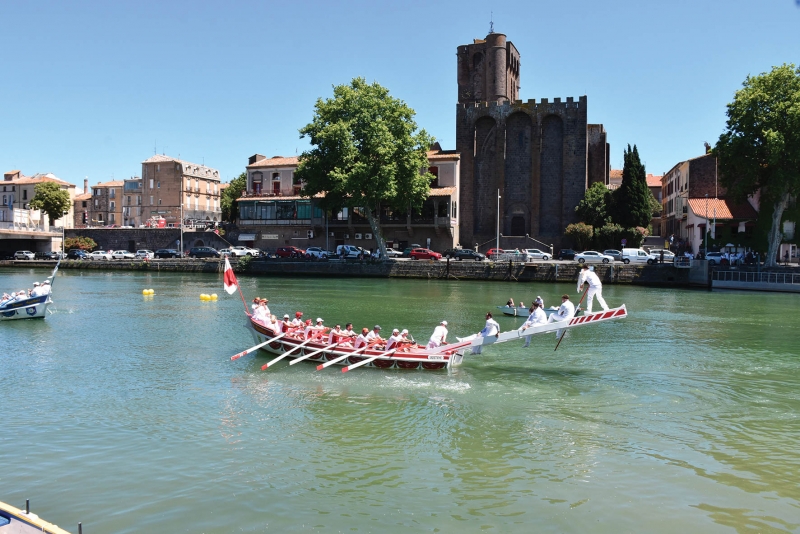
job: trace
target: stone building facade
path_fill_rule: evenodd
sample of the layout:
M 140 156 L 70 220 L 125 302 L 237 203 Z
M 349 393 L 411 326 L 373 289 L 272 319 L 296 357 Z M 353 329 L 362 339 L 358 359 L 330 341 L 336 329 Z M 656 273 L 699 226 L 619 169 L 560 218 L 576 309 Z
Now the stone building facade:
M 220 176 L 218 170 L 202 165 L 181 160 L 164 155 L 155 155 L 142 162 L 142 178 L 141 194 L 142 201 L 141 208 L 141 216 L 144 221 L 153 218 L 165 218 L 167 225 L 178 225 L 182 216 L 184 220 L 212 221 L 216 222 L 221 220 L 220 193 Z
M 121 180 L 103 182 L 91 187 L 92 192 L 89 204 L 89 226 L 121 225 L 122 217 L 122 194 L 124 182 Z
M 238 199 L 239 214 L 238 225 L 241 230 L 238 241 L 270 251 L 281 246 L 292 245 L 302 248 L 313 246 L 332 249 L 338 245 L 351 244 L 367 249 L 377 249 L 377 243 L 362 208 L 344 208 L 335 213 L 325 213 L 313 198 L 306 198 L 299 195 L 302 184 L 294 178 L 299 158 L 278 156 L 270 158 L 257 154 L 250 158 L 247 167 L 247 188 L 242 197 Z M 458 217 L 460 158 L 457 152 L 442 150 L 437 142 L 428 153 L 429 172 L 435 176 L 428 197 L 419 213 L 396 213 L 385 207 L 380 214 L 381 232 L 389 247 L 403 248 L 416 244 L 442 251 L 453 247 L 459 240 L 459 221 Z
M 4 173 L 0 194 L 0 222 L 7 222 L 12 223 L 24 220 L 25 224 L 37 226 L 43 228 L 49 228 L 49 218 L 43 211 L 30 209 L 30 201 L 34 198 L 36 185 L 46 182 L 57 183 L 61 189 L 67 191 L 71 201 L 75 198 L 76 191 L 75 185 L 60 179 L 52 173 L 38 173 L 32 176 L 26 176 L 19 170 L 13 170 Z M 74 220 L 74 214 L 71 208 L 66 215 L 54 221 L 54 227 L 71 228 Z
M 459 46 L 457 51 L 459 99 L 456 120 L 456 149 L 461 157 L 460 216 L 460 241 L 463 246 L 488 248 L 498 229 L 498 193 L 500 197 L 499 232 L 506 236 L 528 236 L 560 246 L 565 226 L 577 221 L 574 209 L 583 196 L 588 185 L 596 181 L 608 184 L 609 152 L 606 132 L 602 125 L 587 125 L 587 97 L 522 101 L 518 99 L 520 64 L 519 53 L 505 35 L 492 33 L 482 40 L 476 39 L 473 44 Z

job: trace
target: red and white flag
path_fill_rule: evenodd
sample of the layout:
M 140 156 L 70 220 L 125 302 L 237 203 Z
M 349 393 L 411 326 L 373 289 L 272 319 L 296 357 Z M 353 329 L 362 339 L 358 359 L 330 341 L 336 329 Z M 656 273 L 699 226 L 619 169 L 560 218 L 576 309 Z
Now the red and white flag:
M 225 258 L 224 279 L 223 277 L 224 287 L 225 291 L 229 294 L 233 294 L 237 290 L 238 284 L 237 280 L 234 273 L 229 261 L 228 257 Z

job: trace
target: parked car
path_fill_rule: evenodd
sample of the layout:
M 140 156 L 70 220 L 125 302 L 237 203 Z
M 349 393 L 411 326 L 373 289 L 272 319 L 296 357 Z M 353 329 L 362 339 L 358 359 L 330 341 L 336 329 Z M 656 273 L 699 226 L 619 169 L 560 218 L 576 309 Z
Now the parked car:
M 51 251 L 45 251 L 41 252 L 35 252 L 35 259 L 48 260 L 57 260 L 62 257 L 61 252 Z
M 157 249 L 154 254 L 155 258 L 163 259 L 170 258 L 178 258 L 182 256 L 179 251 L 175 249 Z
M 14 253 L 14 260 L 35 260 L 35 253 L 30 251 L 25 250 L 21 250 Z
M 403 253 L 400 251 L 396 249 L 392 248 L 387 248 L 386 250 L 386 254 L 388 258 L 395 258 L 402 257 Z
M 245 256 L 258 257 L 260 254 L 260 250 L 249 247 L 243 246 L 233 246 L 229 249 L 232 255 L 237 256 Z
M 449 249 L 442 254 L 443 257 L 448 258 L 452 258 L 460 261 L 465 260 L 482 261 L 486 259 L 486 256 L 482 254 L 471 249 Z
M 134 253 L 127 251 L 117 250 L 119 251 L 114 251 L 111 255 L 113 259 L 118 260 L 135 259 L 136 257 Z
M 189 256 L 192 258 L 216 258 L 221 256 L 219 251 L 211 247 L 192 247 L 189 252 Z M 158 254 L 158 251 L 155 253 Z
M 708 252 L 705 257 L 708 262 L 708 266 L 722 265 L 723 263 L 728 261 L 721 252 Z
M 360 257 L 363 253 L 361 249 L 353 245 L 339 245 L 336 250 L 336 254 L 338 257 L 351 258 L 356 258 Z
M 673 263 L 675 258 L 675 254 L 669 250 L 665 249 L 651 249 L 649 252 L 650 255 L 654 257 L 657 261 L 661 262 L 661 255 L 663 251 L 663 258 L 664 262 Z
M 558 254 L 557 259 L 562 260 L 574 260 L 575 258 L 576 252 L 572 249 L 561 249 Z
M 219 249 L 220 256 L 223 257 L 228 257 L 235 256 L 235 255 L 230 248 L 222 248 L 224 249 Z
M 651 264 L 655 263 L 656 259 L 641 248 L 623 248 L 622 251 L 623 263 L 627 264 L 632 263 L 644 263 Z
M 67 254 L 67 259 L 71 259 L 78 260 L 88 259 L 88 253 L 81 249 L 70 249 Z
M 112 259 L 111 255 L 108 251 L 104 250 L 98 250 L 92 252 L 88 254 L 88 259 L 93 260 L 110 260 Z
M 410 256 L 412 260 L 427 259 L 441 260 L 442 256 L 441 254 L 426 248 L 417 248 L 412 250 Z
M 300 258 L 305 257 L 306 251 L 302 249 L 292 246 L 285 247 L 279 247 L 276 251 L 276 256 L 280 258 Z
M 603 254 L 606 255 L 610 256 L 614 258 L 614 261 L 623 261 L 622 252 L 618 250 L 614 249 L 608 249 L 603 251 Z
M 327 259 L 328 257 L 328 252 L 320 247 L 308 247 L 306 250 L 306 258 Z
M 135 254 L 135 258 L 140 259 L 153 259 L 154 257 L 154 252 L 150 250 L 146 249 L 137 250 Z
M 525 249 L 524 251 L 527 255 L 529 261 L 536 259 L 537 260 L 542 260 L 546 261 L 552 258 L 549 253 L 542 251 L 538 249 Z
M 500 255 L 505 253 L 506 252 L 502 249 L 498 248 L 492 248 L 487 252 L 486 257 L 492 260 L 497 259 Z
M 581 253 L 575 254 L 575 259 L 580 263 L 609 263 L 614 261 L 613 256 L 604 255 L 599 252 L 595 251 L 585 251 Z

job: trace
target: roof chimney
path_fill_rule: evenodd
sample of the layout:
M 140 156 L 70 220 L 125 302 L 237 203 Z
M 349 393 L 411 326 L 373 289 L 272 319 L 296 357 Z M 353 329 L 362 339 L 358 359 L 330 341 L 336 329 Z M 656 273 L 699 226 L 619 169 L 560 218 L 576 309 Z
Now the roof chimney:
M 88 193 L 88 187 L 89 189 L 88 182 L 88 178 L 85 178 L 84 181 L 84 194 Z

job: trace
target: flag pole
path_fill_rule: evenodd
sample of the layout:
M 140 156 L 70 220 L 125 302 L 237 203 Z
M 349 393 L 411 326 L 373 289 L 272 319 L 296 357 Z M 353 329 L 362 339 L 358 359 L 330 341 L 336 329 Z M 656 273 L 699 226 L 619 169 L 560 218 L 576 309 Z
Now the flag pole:
M 225 258 L 223 280 L 224 287 L 226 292 L 233 294 L 232 287 L 236 287 L 240 295 L 246 315 L 250 315 L 246 302 L 235 274 L 227 256 Z

